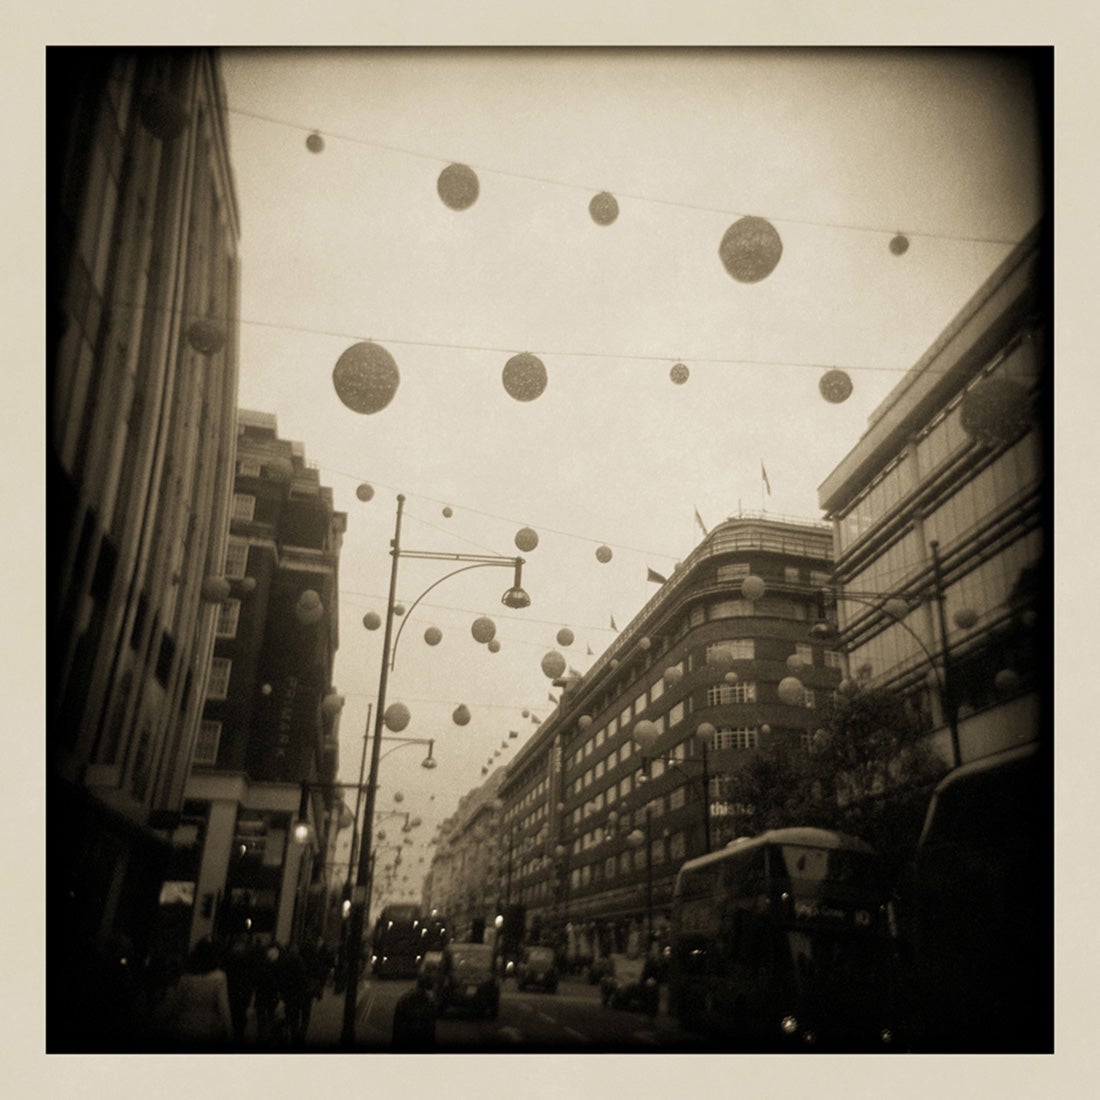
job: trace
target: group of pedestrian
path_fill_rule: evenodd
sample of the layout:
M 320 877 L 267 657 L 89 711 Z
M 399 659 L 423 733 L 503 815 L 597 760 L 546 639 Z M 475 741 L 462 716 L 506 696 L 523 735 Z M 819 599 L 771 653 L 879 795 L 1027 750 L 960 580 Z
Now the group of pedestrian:
M 302 1047 L 306 1041 L 313 1001 L 322 997 L 329 967 L 327 956 L 320 944 L 303 949 L 274 942 L 251 942 L 247 936 L 236 937 L 221 953 L 208 938 L 194 945 L 183 974 L 167 989 L 152 1017 L 157 1043 L 166 1048 L 205 1049 Z M 255 1015 L 255 1031 L 250 1034 L 248 1028 L 250 1007 Z

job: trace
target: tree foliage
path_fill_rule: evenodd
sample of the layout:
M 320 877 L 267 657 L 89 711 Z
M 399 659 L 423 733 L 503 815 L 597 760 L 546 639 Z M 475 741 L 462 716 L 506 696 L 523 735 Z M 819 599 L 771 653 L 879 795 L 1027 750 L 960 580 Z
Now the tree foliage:
M 862 837 L 898 865 L 908 859 L 917 838 L 932 784 L 944 773 L 943 761 L 924 743 L 922 733 L 901 698 L 891 692 L 870 688 L 839 696 L 807 751 L 780 739 L 754 755 L 748 765 L 730 778 L 729 798 L 739 810 L 738 828 L 741 833 L 758 833 L 771 828 L 803 826 L 830 828 Z

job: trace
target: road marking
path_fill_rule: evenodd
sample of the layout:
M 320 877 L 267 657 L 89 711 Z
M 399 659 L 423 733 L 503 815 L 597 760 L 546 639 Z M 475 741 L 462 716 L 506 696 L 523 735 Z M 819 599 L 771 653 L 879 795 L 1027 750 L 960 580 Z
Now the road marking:
M 647 1030 L 634 1032 L 631 1037 L 638 1041 L 654 1045 L 659 1045 L 659 1040 L 656 1032 Z
M 554 1024 L 558 1022 L 556 1018 L 542 1011 L 535 1011 L 538 1017 L 547 1022 Z
M 586 1043 L 590 1041 L 589 1037 L 568 1026 L 563 1027 L 564 1032 L 574 1038 Z
M 525 1037 L 523 1031 L 517 1028 L 509 1026 L 505 1026 L 497 1029 L 498 1034 L 503 1036 L 513 1043 L 519 1044 Z

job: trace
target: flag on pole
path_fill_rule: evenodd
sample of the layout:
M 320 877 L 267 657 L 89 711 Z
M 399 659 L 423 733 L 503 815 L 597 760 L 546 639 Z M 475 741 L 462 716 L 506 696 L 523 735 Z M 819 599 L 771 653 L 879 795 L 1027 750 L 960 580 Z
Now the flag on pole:
M 667 578 L 658 573 L 651 568 L 647 568 L 647 581 L 660 584 L 666 582 Z
M 550 693 L 548 693 L 548 699 L 553 705 L 557 706 L 558 700 Z
M 772 492 L 766 469 L 762 460 L 761 462 L 761 470 L 762 480 L 769 496 L 770 496 Z
M 590 644 L 587 644 L 586 649 L 586 655 L 590 656 L 594 655 L 593 651 Z
M 707 529 L 696 507 L 694 510 L 694 519 L 705 537 L 708 533 Z
M 610 617 L 610 628 L 618 633 L 618 628 L 615 622 L 613 614 Z
M 532 713 L 530 717 L 531 722 L 537 725 L 541 723 L 541 719 L 536 715 Z

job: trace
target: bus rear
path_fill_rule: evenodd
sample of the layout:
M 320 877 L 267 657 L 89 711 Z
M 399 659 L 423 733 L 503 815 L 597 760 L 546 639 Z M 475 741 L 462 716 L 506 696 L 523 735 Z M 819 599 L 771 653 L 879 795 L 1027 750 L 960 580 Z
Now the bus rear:
M 894 1046 L 895 966 L 887 881 L 876 853 L 861 840 L 820 829 L 782 829 L 733 843 L 722 851 L 687 862 L 679 872 L 673 901 L 670 1004 L 685 1025 L 715 1036 L 725 1049 L 884 1050 Z
M 373 973 L 380 978 L 407 978 L 416 976 L 424 950 L 423 941 L 424 923 L 419 907 L 415 905 L 392 905 L 384 907 L 376 923 L 373 938 Z

